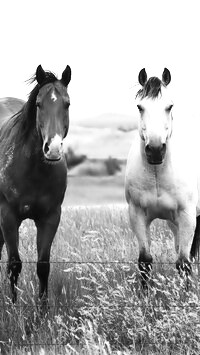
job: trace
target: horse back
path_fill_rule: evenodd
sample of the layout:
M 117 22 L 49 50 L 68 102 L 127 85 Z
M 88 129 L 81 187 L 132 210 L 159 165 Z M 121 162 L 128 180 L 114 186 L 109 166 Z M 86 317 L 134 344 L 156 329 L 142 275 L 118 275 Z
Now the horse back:
M 2 126 L 12 115 L 13 115 L 20 111 L 20 110 L 24 104 L 24 101 L 16 98 L 11 97 L 8 97 L 4 98 L 0 98 L 0 130 Z

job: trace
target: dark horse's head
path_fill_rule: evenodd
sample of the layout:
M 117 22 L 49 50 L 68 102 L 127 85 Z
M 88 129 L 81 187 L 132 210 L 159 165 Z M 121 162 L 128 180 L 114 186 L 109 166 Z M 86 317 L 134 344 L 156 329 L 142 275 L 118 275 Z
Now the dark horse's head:
M 61 160 L 63 153 L 63 140 L 67 134 L 69 126 L 69 111 L 70 99 L 67 91 L 67 87 L 71 79 L 71 70 L 68 65 L 62 74 L 61 80 L 58 80 L 52 73 L 44 71 L 40 64 L 37 68 L 35 78 L 38 84 L 38 93 L 36 99 L 36 128 L 42 140 L 42 148 L 45 159 L 52 162 Z

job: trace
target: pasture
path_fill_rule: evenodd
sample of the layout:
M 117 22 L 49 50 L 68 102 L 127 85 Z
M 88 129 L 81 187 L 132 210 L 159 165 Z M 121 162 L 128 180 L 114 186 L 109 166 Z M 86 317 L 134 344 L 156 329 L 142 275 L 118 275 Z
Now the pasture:
M 119 175 L 107 176 L 78 176 L 68 177 L 68 188 L 65 195 L 64 206 L 74 206 L 79 205 L 84 206 L 93 205 L 118 204 L 125 203 L 124 182 L 124 174 L 117 174 Z
M 1 276 L 0 303 L 1 307 L 0 320 L 0 342 L 1 352 L 7 354 L 134 354 L 199 354 L 200 348 L 200 301 L 198 271 L 194 266 L 194 272 L 189 291 L 186 292 L 184 279 L 179 278 L 174 264 L 175 258 L 173 238 L 164 221 L 157 221 L 151 226 L 152 244 L 152 254 L 156 263 L 154 265 L 148 293 L 144 294 L 141 290 L 137 266 L 138 248 L 136 238 L 132 238 L 127 215 L 127 206 L 123 204 L 84 207 L 68 206 L 64 203 L 61 222 L 51 251 L 51 271 L 49 281 L 49 309 L 47 314 L 41 316 L 38 301 L 38 285 L 35 262 L 37 257 L 36 250 L 35 225 L 28 219 L 22 225 L 20 231 L 20 255 L 23 262 L 23 266 L 18 285 L 18 301 L 14 306 L 11 302 L 9 284 L 6 274 L 6 254 L 4 249 L 1 267 Z

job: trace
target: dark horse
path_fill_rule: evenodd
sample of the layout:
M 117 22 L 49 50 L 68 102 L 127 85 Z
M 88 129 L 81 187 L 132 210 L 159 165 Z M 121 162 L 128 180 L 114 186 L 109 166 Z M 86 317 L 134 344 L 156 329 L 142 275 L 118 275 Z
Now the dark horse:
M 66 157 L 63 150 L 63 140 L 68 133 L 69 121 L 69 108 L 70 102 L 67 87 L 71 78 L 71 70 L 69 66 L 63 71 L 61 80 L 57 79 L 53 73 L 44 71 L 40 64 L 32 81 L 37 81 L 36 85 L 29 95 L 29 99 L 18 113 L 9 118 L 1 119 L 0 126 L 0 255 L 5 241 L 8 255 L 8 272 L 10 279 L 13 303 L 17 297 L 15 288 L 22 266 L 18 250 L 19 228 L 22 221 L 27 218 L 33 219 L 37 228 L 37 250 L 38 254 L 37 271 L 39 279 L 39 296 L 41 300 L 46 301 L 47 297 L 48 279 L 50 267 L 49 263 L 51 246 L 60 221 L 61 207 L 67 184 L 67 168 Z

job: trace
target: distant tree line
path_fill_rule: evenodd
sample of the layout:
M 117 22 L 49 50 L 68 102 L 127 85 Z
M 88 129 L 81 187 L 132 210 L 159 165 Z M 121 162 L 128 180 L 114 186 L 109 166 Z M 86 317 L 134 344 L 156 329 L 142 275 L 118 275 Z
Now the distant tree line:
M 68 168 L 70 169 L 80 164 L 86 160 L 87 160 L 87 156 L 85 155 L 76 154 L 72 148 L 70 146 L 67 151 L 67 160 Z M 121 166 L 119 160 L 110 156 L 101 163 L 104 164 L 105 167 L 108 175 L 113 175 L 119 171 L 121 171 Z M 91 165 L 88 169 L 88 175 L 95 175 L 95 164 L 94 162 L 94 167 L 91 171 Z M 93 171 L 93 173 L 90 172 Z
M 85 155 L 80 155 L 75 153 L 72 148 L 69 147 L 67 151 L 67 164 L 69 169 L 70 169 L 75 166 L 78 165 L 83 162 L 83 161 L 87 159 L 87 156 Z

